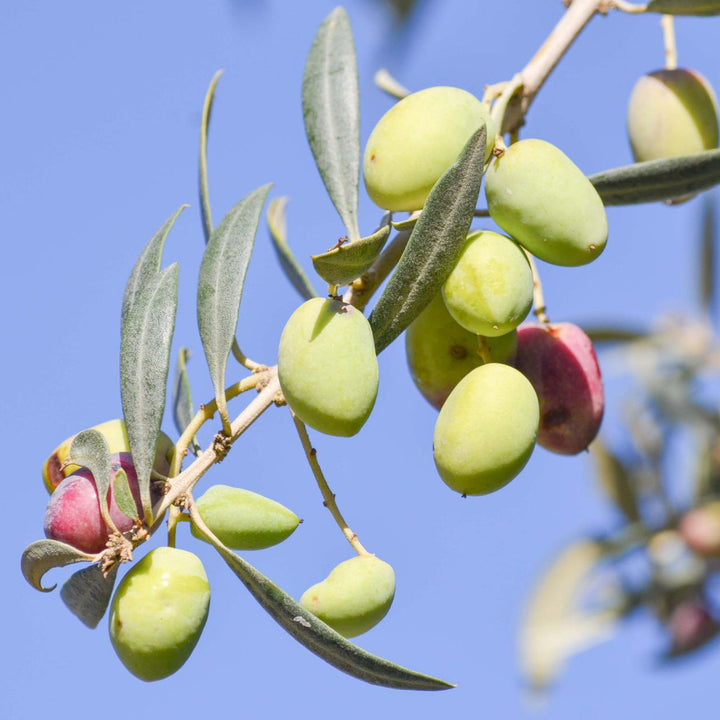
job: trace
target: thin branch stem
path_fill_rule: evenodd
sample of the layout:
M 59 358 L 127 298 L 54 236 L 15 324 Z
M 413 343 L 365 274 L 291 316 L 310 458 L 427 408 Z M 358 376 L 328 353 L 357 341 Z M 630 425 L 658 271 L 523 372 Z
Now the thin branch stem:
M 626 0 L 608 0 L 607 4 L 611 9 L 615 9 L 630 14 L 637 14 L 646 12 L 647 7 L 647 3 L 643 4 L 638 4 L 630 2 Z
M 238 362 L 250 371 L 255 372 L 263 368 L 263 365 L 251 359 L 244 354 L 240 348 L 236 338 L 233 340 L 232 351 L 233 355 Z
M 317 459 L 317 454 L 311 443 L 304 423 L 291 411 L 293 419 L 307 458 L 323 498 L 325 507 L 329 510 L 335 521 L 354 550 L 360 555 L 365 555 L 369 554 L 360 542 L 356 534 L 349 527 L 336 504 L 335 495 L 331 490 L 327 482 Z
M 670 70 L 676 70 L 678 63 L 674 19 L 672 15 L 662 15 L 661 22 L 663 33 L 665 52 L 665 69 Z
M 488 345 L 486 337 L 479 335 L 477 337 L 478 353 L 484 365 L 493 361 L 492 360 L 490 349 Z
M 387 69 L 381 68 L 374 74 L 374 82 L 377 87 L 396 99 L 401 99 L 410 94 L 410 91 L 406 88 L 393 77 Z
M 528 251 L 523 248 L 525 254 L 531 267 L 533 282 L 533 297 L 534 313 L 540 322 L 545 323 L 549 323 L 550 321 L 546 311 L 547 309 L 545 303 L 542 283 L 535 259 Z

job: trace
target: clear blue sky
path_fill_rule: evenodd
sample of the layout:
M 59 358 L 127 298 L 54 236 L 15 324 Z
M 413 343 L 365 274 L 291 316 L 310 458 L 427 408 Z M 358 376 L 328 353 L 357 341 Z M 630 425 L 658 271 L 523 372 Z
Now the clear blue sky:
M 181 203 L 191 203 L 171 235 L 164 258 L 181 263 L 180 307 L 174 345 L 193 349 L 190 371 L 196 403 L 212 397 L 195 321 L 194 289 L 203 246 L 196 191 L 197 136 L 202 97 L 215 70 L 224 68 L 214 112 L 209 161 L 211 197 L 216 221 L 242 196 L 263 183 L 274 181 L 273 195 L 288 195 L 289 240 L 309 272 L 308 254 L 326 249 L 344 230 L 322 187 L 304 136 L 299 96 L 303 63 L 317 26 L 334 5 L 331 1 L 238 0 L 106 3 L 5 2 L 0 30 L 0 95 L 3 99 L 0 183 L 0 229 L 4 250 L 1 426 L 5 449 L 1 668 L 0 717 L 17 720 L 201 713 L 214 718 L 344 717 L 616 718 L 694 716 L 713 704 L 720 660 L 717 646 L 668 670 L 656 666 L 663 639 L 651 619 L 627 622 L 613 640 L 574 658 L 535 716 L 525 699 L 516 650 L 519 621 L 530 589 L 546 563 L 572 538 L 612 528 L 617 519 L 596 488 L 587 457 L 559 458 L 539 449 L 518 479 L 493 496 L 462 501 L 436 477 L 430 448 L 435 412 L 416 392 L 406 370 L 402 341 L 382 353 L 379 403 L 363 431 L 353 440 L 312 436 L 343 512 L 366 546 L 396 567 L 397 597 L 387 620 L 358 641 L 374 653 L 460 684 L 443 694 L 382 690 L 347 677 L 307 652 L 275 625 L 210 549 L 179 528 L 179 546 L 196 551 L 206 564 L 213 590 L 210 619 L 195 653 L 179 673 L 160 683 L 144 684 L 127 673 L 111 650 L 105 622 L 91 632 L 68 613 L 57 592 L 46 596 L 31 589 L 19 574 L 22 547 L 41 536 L 47 496 L 39 472 L 46 455 L 66 436 L 120 414 L 118 368 L 120 303 L 127 276 L 143 244 Z M 411 90 L 444 83 L 482 94 L 483 85 L 508 79 L 526 63 L 563 11 L 561 0 L 427 0 L 404 32 L 395 33 L 380 1 L 347 1 L 358 49 L 363 140 L 391 101 L 372 85 L 373 71 L 384 64 Z M 673 209 L 660 205 L 611 209 L 608 249 L 595 264 L 581 268 L 542 267 L 551 318 L 581 322 L 617 318 L 644 324 L 660 313 L 693 308 L 695 231 L 701 207 L 696 200 Z M 631 161 L 624 127 L 625 103 L 637 76 L 663 65 L 659 17 L 615 14 L 592 22 L 534 103 L 524 135 L 555 142 L 588 174 Z M 207 478 L 267 493 L 295 510 L 306 521 L 287 543 L 248 558 L 296 597 L 352 553 L 322 504 L 287 413 L 273 409 Z M 247 354 L 274 363 L 279 333 L 299 299 L 280 272 L 262 225 L 240 313 L 239 337 Z M 678 20 L 680 64 L 699 69 L 720 89 L 720 18 Z M 379 212 L 362 196 L 361 229 L 371 232 Z M 70 572 L 60 570 L 50 579 L 61 582 Z

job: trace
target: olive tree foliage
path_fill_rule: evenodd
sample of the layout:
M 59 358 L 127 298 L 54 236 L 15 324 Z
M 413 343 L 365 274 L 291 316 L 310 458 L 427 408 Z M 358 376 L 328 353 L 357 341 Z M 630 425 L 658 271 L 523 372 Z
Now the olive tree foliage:
M 215 397 L 195 409 L 185 366 L 186 350 L 177 357 L 170 401 L 179 436 L 166 456 L 167 466 L 158 470 L 157 449 L 162 443 L 161 421 L 166 409 L 178 291 L 178 264 L 164 265 L 164 244 L 183 208 L 175 212 L 148 241 L 131 272 L 122 301 L 121 394 L 126 435 L 117 448 L 102 429 L 82 431 L 57 452 L 59 483 L 78 466 L 90 468 L 97 488 L 100 515 L 109 538 L 102 552 L 89 552 L 52 537 L 32 543 L 22 555 L 22 572 L 32 587 L 48 592 L 42 580 L 49 570 L 75 563 L 86 564 L 66 581 L 60 593 L 68 606 L 87 626 L 96 627 L 110 606 L 120 563 L 132 562 L 133 550 L 167 522 L 172 548 L 178 521 L 191 521 L 194 534 L 212 545 L 252 596 L 294 639 L 335 667 L 366 682 L 402 689 L 443 690 L 452 684 L 368 653 L 333 626 L 332 611 L 355 613 L 347 627 L 364 628 L 364 608 L 332 608 L 331 576 L 316 593 L 327 604 L 313 612 L 246 561 L 214 523 L 213 508 L 204 511 L 192 493 L 197 482 L 232 451 L 234 444 L 269 407 L 290 411 L 325 504 L 359 558 L 374 558 L 344 521 L 306 431 L 319 411 L 302 409 L 288 391 L 294 368 L 270 366 L 245 356 L 236 333 L 245 277 L 264 209 L 281 269 L 303 300 L 322 307 L 315 321 L 317 335 L 343 321 L 346 344 L 365 342 L 347 324 L 357 314 L 367 326 L 372 357 L 396 341 L 439 293 L 461 257 L 473 218 L 487 213 L 479 199 L 482 180 L 490 165 L 518 140 L 527 112 L 549 75 L 579 34 L 598 14 L 663 13 L 669 43 L 673 15 L 720 15 L 718 0 L 654 0 L 643 5 L 617 0 L 566 0 L 567 9 L 535 57 L 509 81 L 488 88 L 482 101 L 489 109 L 488 119 L 473 130 L 433 184 L 421 208 L 403 217 L 387 212 L 378 226 L 363 228 L 357 209 L 362 161 L 357 66 L 350 18 L 338 7 L 321 24 L 306 60 L 301 99 L 307 138 L 328 195 L 345 227 L 347 238 L 313 256 L 313 268 L 328 285 L 329 300 L 321 301 L 287 242 L 283 199 L 269 185 L 260 186 L 241 200 L 214 226 L 208 192 L 206 153 L 212 106 L 220 75 L 214 76 L 206 97 L 201 121 L 199 189 L 206 246 L 197 285 L 197 321 Z M 708 317 L 697 325 L 633 329 L 611 326 L 585 329 L 596 345 L 615 343 L 644 380 L 644 394 L 627 423 L 637 451 L 625 458 L 597 439 L 590 447 L 604 488 L 627 522 L 612 536 L 584 538 L 562 552 L 533 593 L 522 629 L 523 664 L 530 684 L 542 688 L 555 678 L 565 659 L 641 607 L 655 614 L 669 628 L 668 658 L 691 652 L 714 637 L 719 626 L 704 603 L 704 589 L 720 550 L 704 543 L 715 514 L 693 523 L 686 519 L 691 509 L 709 511 L 720 489 L 720 456 L 717 439 L 720 417 L 694 400 L 695 379 L 717 363 L 717 344 L 711 329 L 714 212 L 707 204 L 703 235 L 703 271 L 699 300 Z M 720 149 L 644 161 L 588 177 L 604 206 L 666 201 L 673 202 L 720 184 Z M 689 426 L 698 445 L 695 495 L 682 507 L 674 507 L 663 490 L 663 436 Z M 628 552 L 645 546 L 653 572 L 644 586 L 625 581 L 619 570 Z M 598 568 L 618 568 L 596 604 L 580 603 Z M 111 454 L 121 448 L 131 451 L 136 485 L 125 471 L 113 472 Z M 540 278 L 530 255 L 535 316 L 547 324 Z M 393 79 L 381 72 L 377 84 L 399 99 L 409 94 Z M 210 446 L 201 448 L 195 437 L 206 423 L 215 423 L 216 434 Z M 112 516 L 113 502 L 134 521 L 130 530 L 121 531 Z M 357 594 L 382 584 L 368 564 Z M 350 365 L 342 385 L 362 387 L 361 370 Z M 394 577 L 375 612 L 379 621 L 392 600 Z M 481 343 L 479 365 L 493 359 L 491 347 Z M 256 516 L 268 511 L 264 501 L 253 499 Z M 252 392 L 257 391 L 236 413 L 230 409 Z M 301 361 L 297 347 L 285 366 Z M 301 376 L 312 375 L 313 367 L 300 367 Z

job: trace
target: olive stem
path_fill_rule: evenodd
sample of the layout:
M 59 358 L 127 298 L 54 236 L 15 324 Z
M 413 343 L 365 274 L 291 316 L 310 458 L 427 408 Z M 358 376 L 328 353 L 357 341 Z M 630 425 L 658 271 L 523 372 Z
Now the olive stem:
M 358 555 L 369 555 L 367 551 L 360 542 L 356 534 L 349 527 L 336 504 L 335 495 L 331 490 L 325 478 L 317 458 L 317 453 L 310 441 L 305 424 L 291 411 L 292 417 L 304 450 L 312 471 L 322 495 L 324 506 L 328 509 L 344 535 Z
M 370 268 L 363 276 L 352 283 L 342 298 L 345 303 L 350 304 L 360 310 L 364 309 L 374 293 L 398 262 L 404 251 L 412 231 L 405 230 L 397 233 L 393 240 L 389 243 Z
M 234 357 L 239 363 L 252 372 L 256 372 L 264 367 L 264 365 L 251 359 L 244 354 L 237 343 L 237 339 L 233 340 L 232 352 Z
M 661 22 L 663 33 L 665 52 L 665 70 L 675 70 L 678 64 L 676 40 L 673 15 L 662 15 Z
M 608 0 L 608 5 L 611 9 L 615 9 L 630 14 L 637 14 L 646 12 L 647 8 L 647 3 L 643 4 L 638 4 L 630 2 L 626 0 Z
M 168 547 L 176 548 L 176 528 L 181 512 L 177 506 L 172 506 L 170 509 L 167 523 L 168 529 L 168 539 L 167 543 Z
M 534 314 L 541 323 L 549 323 L 550 321 L 546 311 L 547 309 L 545 303 L 542 283 L 538 269 L 533 256 L 526 250 L 522 248 L 529 263 L 531 268 L 533 283 L 533 298 Z
M 219 455 L 215 440 L 197 458 L 188 468 L 169 480 L 170 487 L 156 508 L 153 515 L 156 519 L 150 531 L 155 531 L 168 508 L 174 504 L 178 498 L 188 493 L 213 464 L 223 459 L 224 455 Z M 277 374 L 277 366 L 273 366 L 263 373 L 261 378 L 265 384 L 263 388 L 255 398 L 251 401 L 231 424 L 231 434 L 226 440 L 225 447 L 229 448 L 260 416 L 269 407 L 278 401 L 281 396 L 280 386 Z
M 410 94 L 410 91 L 395 79 L 386 68 L 381 68 L 374 74 L 374 82 L 377 87 L 396 99 L 401 99 Z
M 485 336 L 479 335 L 477 337 L 478 353 L 482 360 L 483 364 L 487 364 L 492 362 L 490 350 Z

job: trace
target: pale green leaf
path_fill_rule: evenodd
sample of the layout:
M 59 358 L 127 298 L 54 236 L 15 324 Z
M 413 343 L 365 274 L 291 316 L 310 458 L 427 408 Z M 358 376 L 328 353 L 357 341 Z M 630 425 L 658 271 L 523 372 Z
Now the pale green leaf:
M 565 549 L 544 574 L 533 593 L 521 624 L 520 649 L 523 673 L 532 687 L 537 690 L 544 689 L 555 679 L 568 658 L 582 650 L 607 638 L 616 622 L 618 613 L 612 609 L 591 611 L 583 609 L 581 603 L 583 591 L 592 572 L 603 558 L 604 550 L 601 544 L 591 541 L 578 541 Z
M 588 176 L 606 205 L 621 205 L 670 200 L 705 190 L 720 183 L 720 150 L 711 150 L 700 153 L 638 163 L 606 171 Z
M 227 363 L 234 341 L 245 278 L 253 247 L 263 205 L 271 185 L 267 184 L 250 193 L 231 209 L 213 232 L 204 253 L 200 269 L 197 292 L 197 315 L 200 334 L 216 396 L 218 408 L 222 417 L 228 416 L 224 390 Z
M 288 200 L 287 196 L 273 199 L 269 204 L 266 216 L 272 242 L 282 269 L 290 282 L 305 301 L 318 296 L 311 283 L 289 246 L 287 240 L 285 208 Z
M 121 397 L 128 438 L 137 475 L 145 522 L 151 524 L 153 519 L 150 489 L 151 472 L 155 458 L 155 450 L 165 407 L 170 354 L 178 299 L 178 267 L 175 263 L 153 277 L 148 277 L 144 287 L 137 297 L 122 327 L 120 362 Z
M 164 246 L 168 235 L 182 211 L 188 206 L 183 204 L 160 228 L 150 240 L 144 248 L 137 260 L 132 271 L 125 288 L 122 307 L 121 322 L 124 323 L 128 314 L 138 295 L 150 280 L 160 271 Z
M 650 0 L 645 11 L 674 15 L 712 16 L 720 14 L 720 0 Z
M 98 430 L 90 429 L 82 432 L 75 436 L 72 442 L 69 455 L 67 461 L 75 465 L 87 468 L 92 474 L 98 494 L 101 514 L 106 525 L 115 530 L 115 526 L 110 516 L 107 499 L 112 469 L 110 450 L 104 436 Z
M 584 327 L 584 331 L 594 344 L 605 343 L 630 342 L 642 339 L 647 337 L 648 333 L 642 330 L 632 328 L 609 325 L 600 325 L 596 326 Z
M 201 117 L 199 153 L 199 195 L 203 229 L 206 243 L 208 242 L 212 233 L 213 226 L 209 196 L 207 162 L 207 147 L 211 114 L 217 85 L 223 70 L 218 70 L 213 77 L 205 97 Z
M 30 585 L 43 592 L 50 592 L 57 586 L 46 587 L 42 586 L 42 579 L 46 572 L 54 568 L 61 567 L 77 562 L 92 561 L 94 557 L 60 541 L 46 539 L 33 542 L 24 549 L 21 559 L 21 567 L 23 575 Z
M 641 519 L 636 488 L 630 473 L 619 458 L 608 448 L 602 440 L 598 438 L 589 446 L 601 488 L 610 501 L 620 510 L 628 521 L 632 523 Z
M 63 585 L 60 592 L 62 600 L 74 615 L 89 628 L 95 628 L 103 618 L 111 598 L 117 574 L 118 564 L 114 564 L 105 576 L 97 563 L 74 573 Z
M 306 134 L 319 171 L 329 195 L 344 224 L 350 240 L 360 238 L 358 223 L 358 194 L 360 159 L 358 76 L 354 42 L 347 12 L 341 7 L 337 7 L 327 17 L 319 28 L 307 58 L 303 77 L 302 98 Z
M 118 466 L 115 469 L 115 474 L 113 480 L 113 493 L 115 502 L 120 510 L 128 517 L 137 519 L 138 515 L 137 506 L 129 485 L 127 474 L 122 467 Z
M 195 413 L 193 404 L 190 384 L 186 368 L 190 353 L 187 348 L 181 348 L 178 355 L 175 378 L 173 385 L 173 416 L 176 427 L 181 436 L 194 417 Z M 190 440 L 190 450 L 197 455 L 201 449 L 195 436 Z
M 482 178 L 486 137 L 484 125 L 470 139 L 456 161 L 436 183 L 414 228 L 402 257 L 369 318 L 375 339 L 376 351 L 380 352 L 398 336 L 426 306 L 439 290 L 457 261 L 473 218 Z
M 313 265 L 317 273 L 329 283 L 340 286 L 348 284 L 363 275 L 371 266 L 384 247 L 390 232 L 391 224 L 385 224 L 372 235 L 340 245 L 324 253 L 312 256 Z

